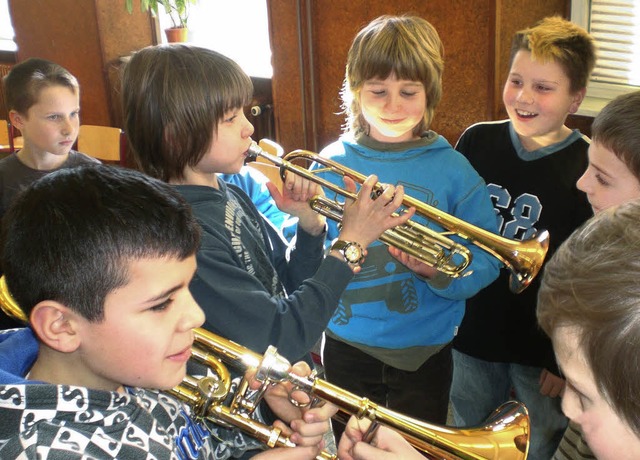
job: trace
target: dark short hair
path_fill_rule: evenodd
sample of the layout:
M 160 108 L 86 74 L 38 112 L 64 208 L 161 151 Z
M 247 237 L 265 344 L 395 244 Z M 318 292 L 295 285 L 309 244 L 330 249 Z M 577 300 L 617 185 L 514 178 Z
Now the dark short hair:
M 243 107 L 249 103 L 253 94 L 253 86 L 251 80 L 234 60 L 212 50 L 183 44 L 172 44 L 147 47 L 135 53 L 124 67 L 122 78 L 122 103 L 124 112 L 125 128 L 134 157 L 139 167 L 148 174 L 165 181 L 182 178 L 185 167 L 198 164 L 211 145 L 219 123 L 227 111 Z
M 616 97 L 603 108 L 594 119 L 591 127 L 592 141 L 600 144 L 615 154 L 627 167 L 634 176 L 640 181 L 640 90 Z
M 16 64 L 4 78 L 4 89 L 8 109 L 24 114 L 37 102 L 42 89 L 53 86 L 64 86 L 76 94 L 80 91 L 77 79 L 65 68 L 53 62 L 39 58 L 30 58 L 20 63 Z
M 127 284 L 129 280 L 128 268 L 131 261 L 143 258 L 172 257 L 183 260 L 197 252 L 200 237 L 199 228 L 187 203 L 170 185 L 133 170 L 104 165 L 88 165 L 58 170 L 36 181 L 17 197 L 3 218 L 1 237 L 3 270 L 9 290 L 18 304 L 28 316 L 35 305 L 44 300 L 54 300 L 66 305 L 91 321 L 103 320 L 105 298 L 112 291 Z

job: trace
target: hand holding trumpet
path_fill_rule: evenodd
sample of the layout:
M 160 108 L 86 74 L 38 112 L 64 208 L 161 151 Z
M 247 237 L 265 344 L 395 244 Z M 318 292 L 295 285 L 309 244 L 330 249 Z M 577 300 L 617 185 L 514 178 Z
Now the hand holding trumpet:
M 325 447 L 324 442 L 324 436 L 331 428 L 329 421 L 339 409 L 332 404 L 326 403 L 313 407 L 308 393 L 293 391 L 293 385 L 289 382 L 281 382 L 268 388 L 264 395 L 264 399 L 279 419 L 273 424 L 298 447 L 276 448 L 260 454 L 254 458 L 266 459 L 270 458 L 279 459 L 316 459 Z M 290 367 L 290 372 L 301 377 L 307 377 L 311 375 L 311 370 L 307 363 L 299 362 Z M 255 372 L 251 370 L 247 374 L 252 389 L 256 390 L 260 388 L 263 383 L 252 377 Z M 293 397 L 298 404 L 290 402 Z
M 352 416 L 349 420 L 344 433 L 338 445 L 338 457 L 342 460 L 420 460 L 425 458 L 416 450 L 397 432 L 383 426 L 378 426 L 372 439 L 369 440 L 365 438 L 371 424 L 371 421 L 367 419 L 362 419 Z

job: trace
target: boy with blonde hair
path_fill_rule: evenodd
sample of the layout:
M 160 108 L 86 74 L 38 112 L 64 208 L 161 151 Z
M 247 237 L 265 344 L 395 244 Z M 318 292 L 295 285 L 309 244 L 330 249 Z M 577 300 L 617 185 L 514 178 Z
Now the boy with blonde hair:
M 586 168 L 589 140 L 578 131 L 565 126 L 567 116 L 577 111 L 585 95 L 587 82 L 595 61 L 593 39 L 583 29 L 559 17 L 551 17 L 516 33 L 512 44 L 510 69 L 502 93 L 509 120 L 479 123 L 467 128 L 455 147 L 465 155 L 487 183 L 502 236 L 512 239 L 525 239 L 546 228 L 551 236 L 548 257 L 552 255 L 558 245 L 591 215 L 586 197 L 574 185 Z M 537 325 L 535 314 L 538 279 L 519 295 L 507 290 L 508 271 L 503 270 L 498 280 L 467 301 L 466 313 L 454 343 L 454 372 L 451 396 L 454 421 L 458 427 L 480 424 L 497 406 L 514 396 L 528 407 L 532 421 L 530 460 L 548 460 L 555 450 L 566 427 L 567 420 L 562 413 L 558 397 L 564 384 L 557 368 L 551 343 Z

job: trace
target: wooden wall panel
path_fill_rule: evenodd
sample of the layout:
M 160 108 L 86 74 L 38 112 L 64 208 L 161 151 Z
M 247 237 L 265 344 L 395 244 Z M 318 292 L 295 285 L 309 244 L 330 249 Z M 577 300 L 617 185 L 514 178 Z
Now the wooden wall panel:
M 429 20 L 438 30 L 445 48 L 444 96 L 436 112 L 432 128 L 454 143 L 465 128 L 475 122 L 500 117 L 501 91 L 508 64 L 508 52 L 513 32 L 545 16 L 567 11 L 569 0 L 398 0 L 391 2 L 384 0 L 354 0 L 347 2 L 336 0 L 272 0 L 268 3 L 274 68 L 273 87 L 277 139 L 287 151 L 297 148 L 319 150 L 340 135 L 344 116 L 336 114 L 340 111 L 339 91 L 343 80 L 346 54 L 352 40 L 358 30 L 372 19 L 382 14 L 417 14 Z
M 118 109 L 113 102 L 113 83 L 109 67 L 119 58 L 134 50 L 152 43 L 149 15 L 136 11 L 131 16 L 126 12 L 123 1 L 107 0 L 58 0 L 54 2 L 46 0 L 11 0 L 9 4 L 18 48 L 18 62 L 31 57 L 42 57 L 61 64 L 79 79 L 81 90 L 81 123 L 118 126 Z

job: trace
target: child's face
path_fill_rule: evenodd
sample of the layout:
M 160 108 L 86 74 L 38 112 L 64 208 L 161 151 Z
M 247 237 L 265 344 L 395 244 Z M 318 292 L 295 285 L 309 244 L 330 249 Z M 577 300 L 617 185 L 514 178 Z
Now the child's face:
M 79 352 L 80 366 L 77 370 L 77 385 L 113 391 L 124 385 L 158 389 L 169 389 L 181 382 L 186 372 L 186 363 L 189 358 L 193 339 L 193 328 L 201 326 L 204 321 L 204 314 L 193 298 L 189 290 L 189 284 L 195 272 L 196 266 L 195 255 L 183 260 L 172 258 L 156 258 L 133 260 L 128 267 L 130 279 L 128 284 L 108 294 L 105 301 L 105 318 L 100 322 L 80 321 L 81 342 Z
M 591 142 L 588 152 L 589 160 L 589 165 L 587 169 L 577 182 L 577 189 L 585 192 L 595 214 L 603 210 L 640 197 L 640 181 L 633 175 L 624 162 L 617 157 L 613 152 L 596 142 Z
M 426 93 L 423 85 L 420 81 L 398 80 L 393 73 L 386 80 L 373 79 L 365 81 L 360 91 L 360 104 L 363 117 L 370 126 L 370 136 L 374 139 L 381 142 L 396 143 L 412 140 L 418 137 L 413 135 L 413 130 L 422 120 L 426 110 Z
M 570 81 L 562 66 L 554 61 L 544 63 L 532 60 L 531 52 L 521 50 L 516 53 L 503 92 L 503 101 L 509 117 L 519 137 L 534 139 L 543 145 L 547 145 L 557 142 L 563 138 L 561 131 L 568 114 L 578 108 L 583 96 L 583 91 L 574 94 L 570 93 Z
M 211 147 L 200 162 L 196 167 L 197 171 L 206 174 L 216 173 L 233 174 L 238 173 L 242 167 L 246 158 L 247 151 L 252 141 L 251 136 L 254 131 L 254 127 L 247 119 L 242 108 L 237 108 L 226 113 L 223 120 L 218 123 L 217 130 L 217 135 L 214 131 Z
M 21 132 L 24 138 L 25 145 L 34 153 L 41 153 L 48 152 L 55 155 L 66 155 L 71 149 L 76 140 L 79 129 L 79 94 L 66 86 L 48 86 L 41 90 L 37 102 L 29 108 L 26 114 L 20 114 L 13 112 L 13 120 L 16 126 Z
M 575 327 L 560 327 L 555 331 L 553 341 L 557 359 L 566 379 L 566 385 L 562 399 L 562 408 L 567 417 L 579 424 L 589 446 L 599 460 L 630 460 L 640 458 L 640 440 L 634 433 L 625 421 L 621 419 L 601 395 L 596 386 L 592 372 L 586 361 L 582 348 L 579 342 L 580 338 Z

